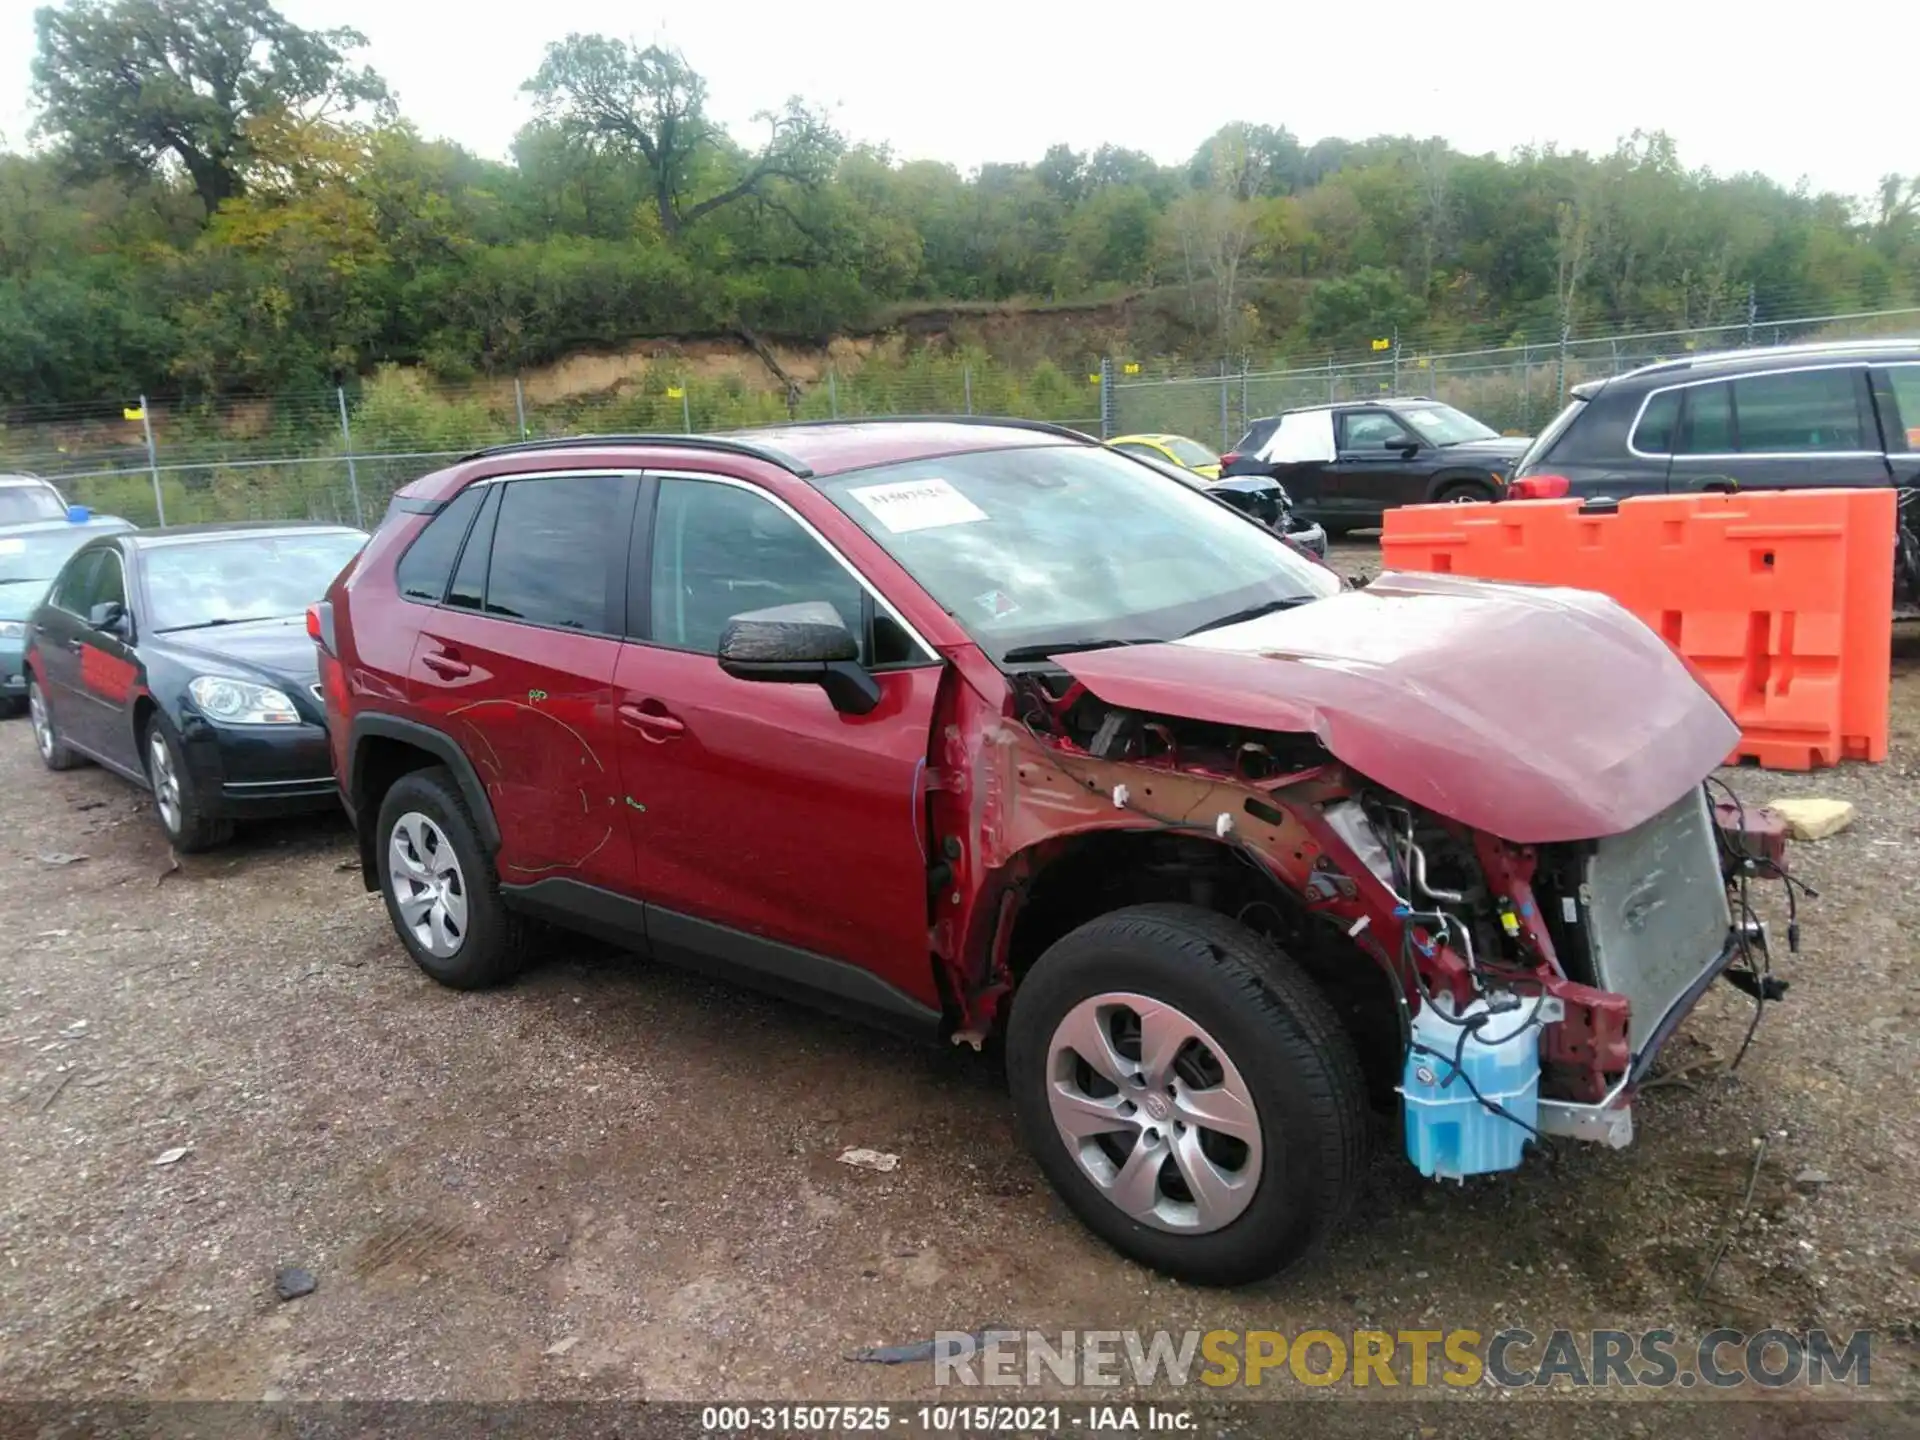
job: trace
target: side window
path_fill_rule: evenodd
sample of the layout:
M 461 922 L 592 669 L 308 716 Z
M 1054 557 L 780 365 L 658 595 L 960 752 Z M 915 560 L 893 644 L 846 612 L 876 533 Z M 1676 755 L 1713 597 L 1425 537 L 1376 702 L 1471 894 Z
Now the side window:
M 104 552 L 100 550 L 83 551 L 73 558 L 62 571 L 53 592 L 52 603 L 61 610 L 84 617 L 89 611 L 91 602 L 89 598 Z
M 1730 383 L 1721 382 L 1686 388 L 1677 442 L 1673 448 L 1675 455 L 1732 454 L 1736 449 Z
M 124 572 L 122 562 L 118 554 L 110 550 L 103 550 L 95 571 L 86 614 L 95 604 L 116 603 L 125 608 L 127 603 Z
M 1678 424 L 1684 392 L 1676 389 L 1657 393 L 1649 398 L 1631 438 L 1629 447 L 1643 454 L 1662 456 L 1672 454 L 1675 430 Z
M 396 568 L 396 585 L 404 598 L 438 604 L 446 592 L 450 571 L 484 492 L 482 487 L 472 486 L 460 494 L 429 521 L 402 556 Z
M 486 579 L 484 613 L 548 626 L 593 633 L 616 633 L 620 627 L 610 623 L 608 596 L 613 540 L 610 518 L 622 514 L 630 478 L 613 475 L 580 475 L 512 481 L 502 487 Z
M 1890 450 L 1920 452 L 1920 364 L 1888 366 L 1883 373 L 1894 397 L 1898 414 L 1887 418 L 1886 442 Z
M 447 606 L 478 610 L 483 608 L 491 551 L 502 494 L 507 487 L 500 485 L 485 486 L 481 513 L 474 525 L 461 552 L 446 598 Z
M 1732 381 L 1734 405 L 1738 418 L 1739 449 L 1744 453 L 1811 453 L 1866 450 L 1861 371 L 1853 369 L 1827 369 L 1745 377 Z
M 1381 411 L 1347 413 L 1341 417 L 1343 449 L 1366 450 L 1377 450 L 1409 441 L 1413 437 L 1391 416 Z
M 1151 447 L 1143 444 L 1135 443 L 1124 443 L 1114 446 L 1120 451 L 1127 454 L 1163 460 L 1167 458 Z
M 855 636 L 862 635 L 865 593 L 858 581 L 806 530 L 770 500 L 735 486 L 690 480 L 663 479 L 653 526 L 650 601 L 650 640 L 663 646 L 715 655 L 726 623 L 736 615 L 794 603 L 826 601 Z M 872 658 L 873 648 L 862 642 L 862 661 Z

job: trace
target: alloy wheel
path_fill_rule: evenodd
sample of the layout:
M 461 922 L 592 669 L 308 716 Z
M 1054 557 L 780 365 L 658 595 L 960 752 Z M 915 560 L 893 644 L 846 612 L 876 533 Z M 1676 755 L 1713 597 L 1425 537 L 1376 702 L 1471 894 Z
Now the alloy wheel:
M 1261 1175 L 1263 1150 L 1259 1115 L 1249 1087 L 1221 1045 L 1191 1017 L 1167 1003 L 1137 994 L 1115 992 L 1091 996 L 1072 1007 L 1055 1028 L 1048 1054 L 1048 1102 L 1058 1133 L 1080 1168 L 1109 1201 L 1141 1224 L 1176 1233 L 1202 1234 L 1220 1230 L 1238 1218 L 1253 1200 Z
M 466 939 L 468 910 L 466 882 L 456 853 L 446 834 L 433 819 L 418 811 L 407 811 L 396 820 L 389 839 L 389 870 L 396 906 L 404 926 L 420 946 L 438 960 L 455 956 Z
M 173 763 L 172 754 L 163 734 L 156 724 L 149 737 L 149 772 L 157 808 L 168 833 L 177 835 L 181 831 L 183 813 L 181 784 Z
M 55 739 L 50 716 L 39 684 L 35 682 L 29 685 L 29 709 L 31 725 L 37 747 L 43 760 L 50 759 L 53 753 Z

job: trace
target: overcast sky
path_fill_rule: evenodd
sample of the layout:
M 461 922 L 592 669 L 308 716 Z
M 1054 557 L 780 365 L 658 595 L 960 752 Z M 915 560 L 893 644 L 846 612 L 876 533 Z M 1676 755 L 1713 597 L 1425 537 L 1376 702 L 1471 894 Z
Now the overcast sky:
M 1698 0 L 1524 4 L 1466 0 L 1317 5 L 956 0 L 936 5 L 868 0 L 696 0 L 670 8 L 651 0 L 547 0 L 490 6 L 447 0 L 280 0 L 287 15 L 306 26 L 352 25 L 370 38 L 366 57 L 397 91 L 404 113 L 423 130 L 499 158 L 530 111 L 518 87 L 537 67 L 545 44 L 576 30 L 676 43 L 710 83 L 714 112 L 747 140 L 751 114 L 795 92 L 830 108 L 851 138 L 890 144 L 898 157 L 943 159 L 965 168 L 992 160 L 1034 160 L 1055 140 L 1086 149 L 1107 141 L 1175 162 L 1230 119 L 1285 126 L 1307 143 L 1330 135 L 1439 134 L 1466 152 L 1504 152 L 1528 143 L 1604 151 L 1636 127 L 1672 133 L 1685 162 L 1863 196 L 1886 171 L 1920 172 L 1920 144 L 1907 72 L 1920 48 L 1920 3 L 1870 0 L 1820 13 Z M 33 0 L 0 0 L 0 134 L 17 147 L 28 129 Z

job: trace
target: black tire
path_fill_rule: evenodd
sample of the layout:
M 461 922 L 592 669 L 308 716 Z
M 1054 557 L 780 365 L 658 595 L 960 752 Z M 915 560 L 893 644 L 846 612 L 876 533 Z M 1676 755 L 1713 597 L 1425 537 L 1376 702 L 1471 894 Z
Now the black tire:
M 478 832 L 455 779 L 447 768 L 437 766 L 406 773 L 388 790 L 379 808 L 374 844 L 381 892 L 396 933 L 418 966 L 439 983 L 460 990 L 484 989 L 506 982 L 524 968 L 528 957 L 530 922 L 507 906 L 500 893 L 497 868 L 478 837 Z M 453 850 L 465 906 L 465 924 L 457 947 L 450 955 L 437 955 L 423 944 L 403 917 L 391 864 L 396 826 L 409 814 L 422 814 L 435 825 Z
M 235 830 L 232 820 L 211 814 L 206 799 L 184 762 L 184 753 L 173 727 L 157 712 L 150 717 L 141 738 L 141 758 L 153 793 L 155 818 L 175 850 L 187 854 L 198 853 L 220 847 L 231 839 Z M 170 772 L 178 786 L 175 817 L 170 820 L 161 792 L 161 781 L 154 755 L 155 746 L 164 747 Z
M 1490 502 L 1496 498 L 1494 490 L 1484 482 L 1472 481 L 1453 481 L 1442 486 L 1435 496 L 1435 503 L 1467 503 Z
M 47 769 L 58 773 L 75 769 L 87 762 L 58 739 L 57 724 L 51 706 L 36 676 L 28 672 L 28 703 L 31 712 L 37 701 L 41 715 L 44 719 L 44 730 L 37 724 L 35 728 L 36 749 Z
M 1025 1141 L 1056 1190 L 1088 1227 L 1124 1255 L 1177 1278 L 1202 1285 L 1231 1286 L 1262 1279 L 1291 1264 L 1325 1238 L 1348 1213 L 1365 1173 L 1370 1121 L 1366 1086 L 1357 1057 L 1329 1002 L 1293 962 L 1244 926 L 1211 911 L 1177 903 L 1124 908 L 1088 922 L 1048 948 L 1019 986 L 1008 1028 L 1008 1068 L 1014 1103 Z M 1176 1233 L 1139 1222 L 1113 1202 L 1082 1168 L 1052 1119 L 1048 1096 L 1051 1043 L 1063 1019 L 1082 1001 L 1109 992 L 1130 992 L 1177 1008 L 1209 1033 L 1239 1070 L 1257 1110 L 1263 1158 L 1253 1197 L 1236 1219 L 1209 1233 Z

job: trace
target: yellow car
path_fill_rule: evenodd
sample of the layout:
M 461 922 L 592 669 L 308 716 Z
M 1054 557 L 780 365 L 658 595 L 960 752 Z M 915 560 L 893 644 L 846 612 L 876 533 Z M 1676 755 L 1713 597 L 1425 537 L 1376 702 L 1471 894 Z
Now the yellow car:
M 1215 452 L 1187 437 L 1171 434 L 1135 434 L 1116 438 L 1108 442 L 1113 448 L 1155 459 L 1166 461 L 1211 480 L 1218 480 L 1221 472 L 1219 457 Z

